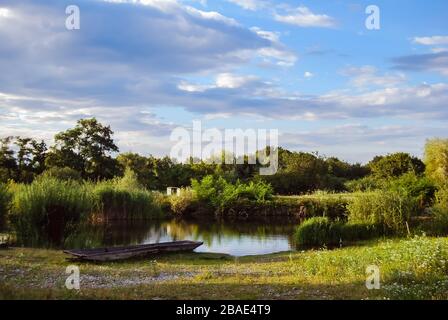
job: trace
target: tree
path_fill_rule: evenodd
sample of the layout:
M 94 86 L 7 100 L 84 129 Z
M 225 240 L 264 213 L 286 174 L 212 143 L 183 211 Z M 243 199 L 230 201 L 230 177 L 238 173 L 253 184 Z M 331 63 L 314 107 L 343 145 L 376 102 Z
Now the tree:
M 14 151 L 10 147 L 13 138 L 12 136 L 0 139 L 0 181 L 6 182 L 10 179 L 14 179 L 17 171 L 17 165 L 16 161 L 14 157 Z
M 421 160 L 406 153 L 398 152 L 400 153 L 395 153 L 384 156 L 377 156 L 367 165 L 371 170 L 373 175 L 379 178 L 389 178 L 398 177 L 408 172 L 412 172 L 418 175 L 423 173 L 425 169 L 425 165 Z
M 93 179 L 103 179 L 112 178 L 117 172 L 118 168 L 117 161 L 111 157 L 111 153 L 119 151 L 112 138 L 113 132 L 109 126 L 104 126 L 94 118 L 90 119 L 80 119 L 75 127 L 64 132 L 58 133 L 55 137 L 55 146 L 52 147 L 50 153 L 47 158 L 46 164 L 50 167 L 68 167 L 73 169 L 79 171 L 84 178 Z
M 440 185 L 446 185 L 448 182 L 448 139 L 431 139 L 427 141 L 425 147 L 425 156 L 424 158 L 426 166 L 426 175 L 436 183 Z

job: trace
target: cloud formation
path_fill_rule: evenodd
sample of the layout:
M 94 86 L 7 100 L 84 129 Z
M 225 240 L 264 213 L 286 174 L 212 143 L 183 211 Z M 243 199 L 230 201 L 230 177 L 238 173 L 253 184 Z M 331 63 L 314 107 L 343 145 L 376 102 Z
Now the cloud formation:
M 317 14 L 313 13 L 310 9 L 304 6 L 302 6 L 292 9 L 286 9 L 286 12 L 283 14 L 275 13 L 274 16 L 275 20 L 281 22 L 301 27 L 318 27 L 331 28 L 336 26 L 336 22 L 335 19 L 325 14 Z

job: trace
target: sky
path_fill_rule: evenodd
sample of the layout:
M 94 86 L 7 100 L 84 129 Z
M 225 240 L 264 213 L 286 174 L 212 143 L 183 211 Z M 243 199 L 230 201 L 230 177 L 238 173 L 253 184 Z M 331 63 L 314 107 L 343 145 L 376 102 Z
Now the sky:
M 176 127 L 191 128 L 193 120 L 200 120 L 204 128 L 279 129 L 279 145 L 293 150 L 318 152 L 325 156 L 337 156 L 349 162 L 367 162 L 375 155 L 401 151 L 422 157 L 425 140 L 434 137 L 448 137 L 448 4 L 447 0 L 344 1 L 198 0 L 0 0 L 0 136 L 18 135 L 44 139 L 51 143 L 54 134 L 74 126 L 78 119 L 95 117 L 104 124 L 110 124 L 120 151 L 160 156 L 169 154 L 174 143 L 169 136 Z M 366 9 L 370 4 L 379 7 L 379 29 L 371 30 L 366 27 Z M 77 5 L 80 15 L 80 30 L 67 30 L 68 5 Z

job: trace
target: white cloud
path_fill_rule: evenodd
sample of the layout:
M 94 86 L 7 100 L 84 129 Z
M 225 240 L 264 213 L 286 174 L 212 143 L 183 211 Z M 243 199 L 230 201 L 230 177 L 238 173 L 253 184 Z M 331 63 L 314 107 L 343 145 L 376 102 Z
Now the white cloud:
M 351 84 L 357 87 L 369 87 L 374 86 L 385 87 L 389 87 L 397 85 L 404 82 L 407 79 L 403 73 L 395 73 L 391 74 L 389 73 L 382 75 L 377 74 L 378 70 L 374 67 L 369 65 L 366 65 L 361 67 L 350 67 L 342 70 L 342 74 L 351 78 Z
M 428 37 L 414 37 L 413 40 L 414 43 L 422 45 L 426 45 L 430 46 L 435 45 L 447 45 L 448 43 L 448 36 L 430 36 Z
M 179 83 L 177 87 L 181 90 L 189 92 L 204 92 L 211 89 L 235 89 L 243 87 L 249 85 L 247 84 L 258 82 L 259 79 L 257 77 L 249 75 L 240 75 L 229 73 L 221 73 L 216 76 L 213 84 L 194 84 L 183 80 Z
M 227 0 L 227 1 L 235 4 L 247 10 L 251 10 L 254 11 L 262 8 L 266 6 L 266 2 L 262 0 Z
M 314 74 L 308 71 L 307 70 L 304 74 L 304 77 L 307 78 L 311 78 L 315 75 Z
M 259 78 L 252 76 L 240 76 L 228 73 L 222 73 L 217 76 L 216 81 L 216 87 L 221 88 L 227 88 L 232 89 L 239 88 L 243 86 L 252 81 L 255 81 Z
M 11 17 L 11 12 L 8 8 L 4 8 L 0 7 L 0 18 L 7 18 Z
M 282 15 L 277 13 L 274 14 L 274 17 L 277 21 L 302 27 L 325 27 L 329 28 L 331 27 L 335 27 L 336 23 L 335 19 L 325 14 L 316 14 L 312 12 L 309 8 L 302 6 L 295 9 L 288 9 L 286 13 Z
M 432 47 L 431 52 L 436 53 L 448 52 L 448 48 L 433 48 Z

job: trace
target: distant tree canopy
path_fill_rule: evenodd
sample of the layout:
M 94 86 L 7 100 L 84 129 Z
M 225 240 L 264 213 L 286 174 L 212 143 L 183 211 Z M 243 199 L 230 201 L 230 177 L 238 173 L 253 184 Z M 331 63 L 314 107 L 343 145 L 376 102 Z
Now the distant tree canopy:
M 35 176 L 42 173 L 45 169 L 45 162 L 47 147 L 44 141 L 37 141 L 31 138 L 11 137 L 0 139 L 0 181 L 5 182 L 11 179 L 20 182 L 31 182 Z M 18 150 L 15 153 L 14 149 Z
M 425 170 L 425 165 L 421 160 L 406 153 L 398 152 L 400 153 L 395 153 L 384 156 L 376 156 L 373 160 L 368 163 L 368 167 L 370 168 L 373 175 L 379 178 L 389 178 L 398 177 L 404 174 L 409 172 L 413 172 L 418 175 L 423 173 Z
M 448 185 L 448 139 L 432 139 L 427 141 L 425 148 L 425 154 L 424 159 L 426 166 L 426 175 L 436 183 L 440 185 Z

